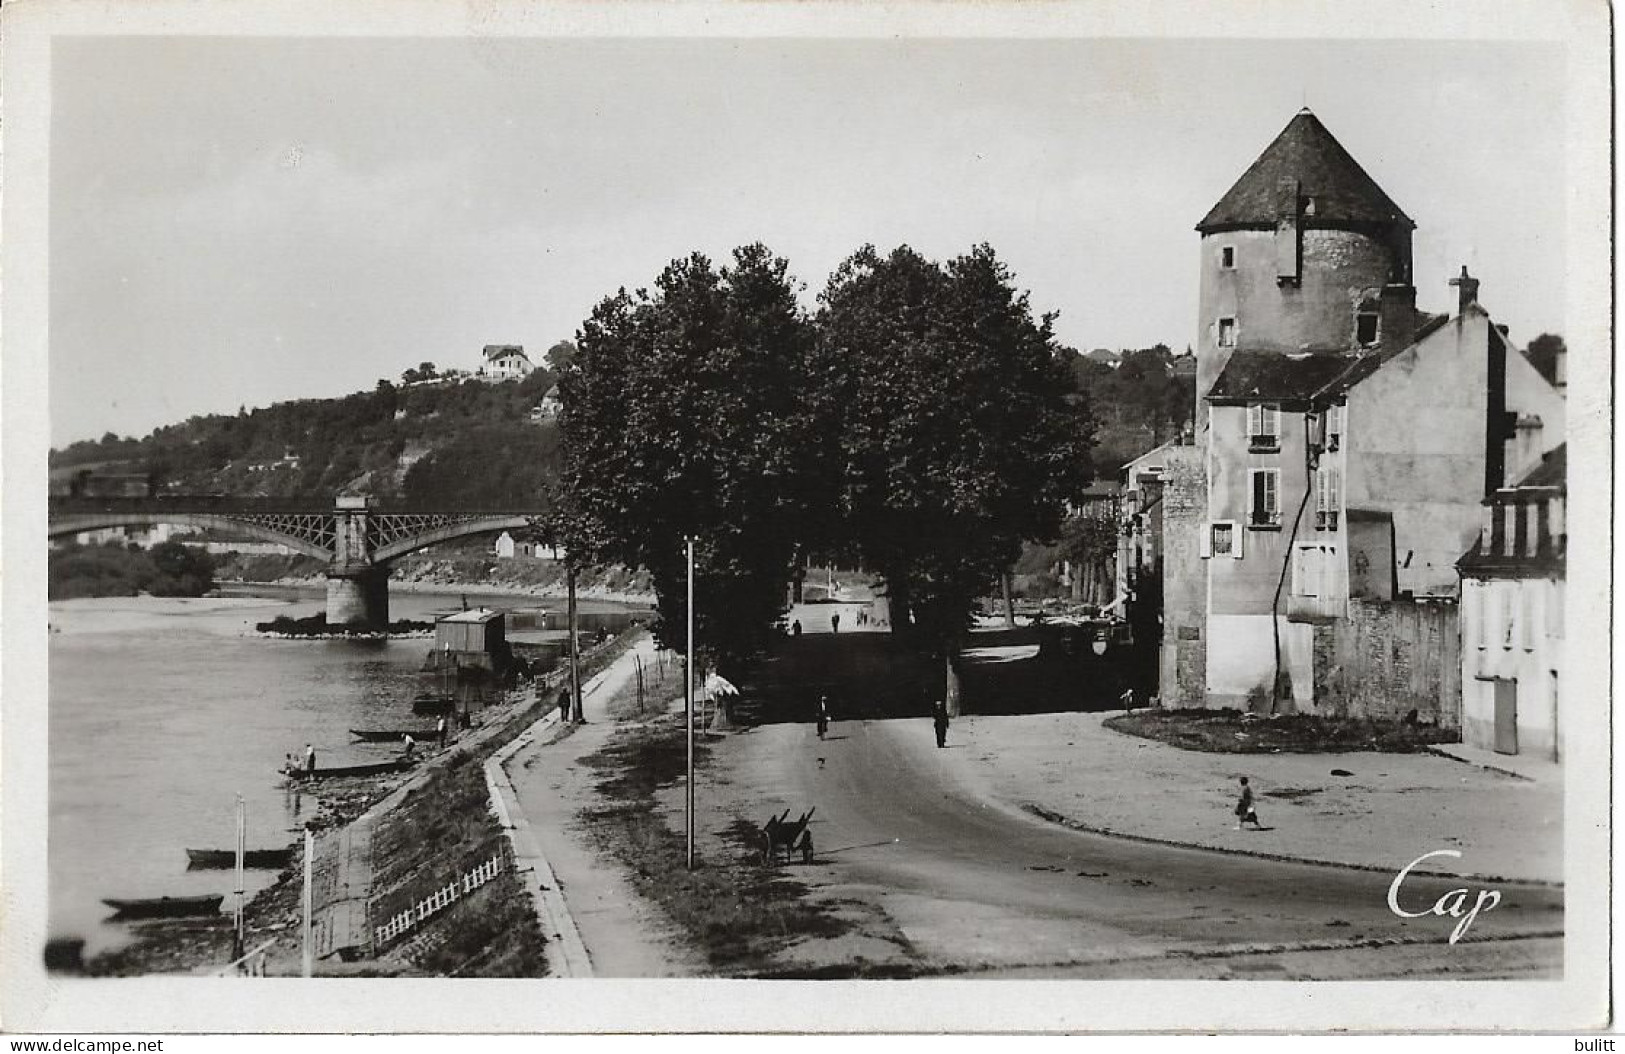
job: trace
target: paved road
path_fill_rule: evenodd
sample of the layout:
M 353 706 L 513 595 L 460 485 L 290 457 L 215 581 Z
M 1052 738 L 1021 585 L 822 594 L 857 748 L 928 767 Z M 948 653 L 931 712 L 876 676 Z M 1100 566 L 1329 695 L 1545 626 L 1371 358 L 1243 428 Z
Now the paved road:
M 1446 943 L 1455 919 L 1398 919 L 1385 903 L 1392 875 L 1286 863 L 1147 844 L 1065 830 L 977 794 L 953 749 L 936 750 L 927 720 L 838 721 L 822 743 L 807 724 L 766 725 L 732 741 L 726 759 L 744 791 L 798 810 L 816 804 L 814 832 L 821 862 L 795 875 L 881 905 L 930 965 L 1016 976 L 1215 977 L 1556 976 L 1561 969 L 1561 889 L 1504 885 L 1500 906 L 1477 919 L 1463 944 Z M 1402 904 L 1417 911 L 1460 883 L 1416 878 L 1406 883 Z M 1403 948 L 1358 946 L 1372 942 L 1405 942 Z

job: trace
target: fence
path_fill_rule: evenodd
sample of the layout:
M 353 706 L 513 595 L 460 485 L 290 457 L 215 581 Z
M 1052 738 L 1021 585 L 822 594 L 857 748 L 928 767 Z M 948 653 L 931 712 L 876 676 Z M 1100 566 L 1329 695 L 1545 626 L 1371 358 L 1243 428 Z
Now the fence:
M 266 977 L 268 950 L 276 943 L 274 938 L 266 941 L 220 969 L 215 976 Z
M 388 923 L 375 929 L 375 945 L 382 946 L 408 932 L 496 877 L 500 870 L 503 858 L 499 855 L 465 873 L 461 878 L 452 882 L 406 910 L 397 914 Z

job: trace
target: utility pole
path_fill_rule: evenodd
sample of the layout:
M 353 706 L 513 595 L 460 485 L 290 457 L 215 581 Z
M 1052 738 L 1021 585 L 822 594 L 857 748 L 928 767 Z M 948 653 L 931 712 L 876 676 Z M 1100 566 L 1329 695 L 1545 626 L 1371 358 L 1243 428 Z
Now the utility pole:
M 570 675 L 572 707 L 572 721 L 577 724 L 585 723 L 579 671 L 579 654 L 576 585 L 576 571 L 573 561 L 567 564 L 567 599 L 569 632 Z
M 314 949 L 312 939 L 312 884 L 314 843 L 313 830 L 307 825 L 305 829 L 302 903 L 303 911 L 302 935 L 303 939 L 302 964 L 302 976 L 308 978 L 313 976 Z
M 686 817 L 687 869 L 693 871 L 695 864 L 694 682 L 695 662 L 694 651 L 695 618 L 694 605 L 694 537 L 690 535 L 687 539 L 687 607 L 685 714 L 687 747 L 686 784 Z

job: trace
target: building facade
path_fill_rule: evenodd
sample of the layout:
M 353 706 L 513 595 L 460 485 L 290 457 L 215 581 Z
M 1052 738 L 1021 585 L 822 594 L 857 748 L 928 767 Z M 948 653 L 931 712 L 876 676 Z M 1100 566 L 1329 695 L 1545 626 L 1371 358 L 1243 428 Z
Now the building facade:
M 1458 562 L 1462 594 L 1462 730 L 1465 743 L 1504 754 L 1530 754 L 1560 760 L 1560 692 L 1565 664 L 1564 606 L 1566 547 L 1566 447 L 1560 446 L 1515 485 L 1500 489 L 1483 503 L 1480 536 Z
M 1415 711 L 1425 720 L 1456 722 L 1456 560 L 1478 530 L 1480 501 L 1561 440 L 1564 403 L 1478 303 L 1478 283 L 1465 273 L 1451 281 L 1460 301 L 1455 317 L 1418 312 L 1410 273 L 1413 224 L 1307 109 L 1296 117 L 1201 222 L 1201 278 L 1195 443 L 1190 455 L 1163 459 L 1164 632 L 1161 688 L 1168 704 L 1397 716 Z
M 483 350 L 483 362 L 479 372 L 483 378 L 499 381 L 518 379 L 527 375 L 535 368 L 526 355 L 521 345 L 486 345 Z

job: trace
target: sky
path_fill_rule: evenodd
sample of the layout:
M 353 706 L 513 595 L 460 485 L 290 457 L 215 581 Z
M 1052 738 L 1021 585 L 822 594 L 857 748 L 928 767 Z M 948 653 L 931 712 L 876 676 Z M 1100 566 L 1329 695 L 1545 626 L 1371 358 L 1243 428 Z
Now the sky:
M 1421 309 L 1453 310 L 1449 279 L 1464 263 L 1483 281 L 1479 299 L 1519 342 L 1564 329 L 1566 70 L 1560 47 L 1517 43 L 1211 40 L 227 38 L 223 37 L 58 37 L 53 47 L 50 167 L 50 434 L 53 447 L 110 432 L 136 436 L 195 415 L 368 389 L 423 361 L 474 369 L 486 343 L 522 343 L 535 361 L 617 288 L 648 286 L 667 261 L 697 250 L 721 262 L 735 246 L 760 240 L 789 261 L 809 309 L 833 268 L 866 242 L 944 259 L 990 242 L 1040 311 L 1057 311 L 1057 339 L 1080 349 L 1192 344 L 1197 327 L 1197 222 L 1306 103 L 1417 225 L 1414 270 Z

